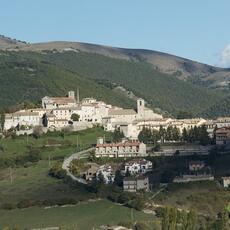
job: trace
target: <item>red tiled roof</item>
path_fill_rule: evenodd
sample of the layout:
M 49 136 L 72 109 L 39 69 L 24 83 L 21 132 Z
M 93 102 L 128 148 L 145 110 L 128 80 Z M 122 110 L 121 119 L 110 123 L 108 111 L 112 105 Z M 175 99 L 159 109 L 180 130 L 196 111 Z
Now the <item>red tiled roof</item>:
M 56 103 L 74 103 L 77 101 L 73 98 L 67 97 L 53 97 L 52 100 Z
M 140 144 L 140 142 L 138 141 L 131 141 L 133 142 L 128 142 L 120 143 L 122 142 L 118 143 L 111 143 L 97 144 L 96 148 L 97 147 L 119 147 L 134 146 L 139 146 Z
M 223 127 L 218 129 L 214 132 L 218 134 L 223 133 L 229 133 L 230 131 L 230 127 Z

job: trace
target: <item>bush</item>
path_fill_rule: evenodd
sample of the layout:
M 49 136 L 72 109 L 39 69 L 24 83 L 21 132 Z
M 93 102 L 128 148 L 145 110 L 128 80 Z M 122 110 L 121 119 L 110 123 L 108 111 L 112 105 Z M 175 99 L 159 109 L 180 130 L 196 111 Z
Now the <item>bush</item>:
M 60 162 L 56 162 L 51 168 L 49 171 L 49 175 L 53 177 L 55 177 L 59 179 L 61 179 L 65 178 L 66 174 L 66 172 L 63 168 L 62 170 L 62 163 Z
M 1 206 L 1 208 L 7 210 L 11 210 L 16 208 L 16 205 L 12 203 L 3 203 Z
M 17 206 L 19 209 L 28 208 L 34 206 L 34 203 L 30 200 L 24 200 L 20 201 L 17 205 Z
M 43 133 L 43 127 L 41 126 L 35 126 L 33 130 L 33 137 L 36 138 L 36 139 L 41 137 Z

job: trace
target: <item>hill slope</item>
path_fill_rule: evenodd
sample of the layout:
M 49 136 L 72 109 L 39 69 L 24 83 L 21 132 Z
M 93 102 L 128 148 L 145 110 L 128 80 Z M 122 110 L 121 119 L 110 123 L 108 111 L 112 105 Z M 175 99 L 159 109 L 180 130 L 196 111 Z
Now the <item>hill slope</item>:
M 0 54 L 0 107 L 4 107 L 25 101 L 37 101 L 46 95 L 52 96 L 53 95 L 64 95 L 71 89 L 76 91 L 78 87 L 80 89 L 82 98 L 90 96 L 105 100 L 106 102 L 121 106 L 126 106 L 131 107 L 135 106 L 135 102 L 130 99 L 126 98 L 119 94 L 93 81 L 84 78 L 79 75 L 52 65 L 27 58 L 17 53 L 4 53 L 6 52 Z
M 226 114 L 230 109 L 227 102 L 222 106 L 222 101 L 228 101 L 230 76 L 230 70 L 213 67 L 168 54 L 148 50 L 126 49 L 74 42 L 52 42 L 36 44 L 29 44 L 8 38 L 0 36 L 0 78 L 2 84 L 0 86 L 0 106 L 7 106 L 27 99 L 34 100 L 38 100 L 46 94 L 55 95 L 66 93 L 70 88 L 75 89 L 80 86 L 82 96 L 94 96 L 111 103 L 123 106 L 135 107 L 135 103 L 133 99 L 140 97 L 144 98 L 152 108 L 157 108 L 175 116 L 182 111 L 186 111 L 196 116 L 202 115 L 209 116 Z M 117 89 L 125 88 L 126 92 Z M 12 86 L 13 81 L 17 84 Z
M 176 76 L 179 80 L 191 81 L 195 84 L 201 85 L 205 85 L 211 88 L 215 88 L 228 89 L 228 85 L 230 82 L 230 69 L 225 69 L 212 66 L 200 63 L 190 60 L 169 54 L 156 51 L 139 49 L 130 49 L 111 47 L 86 43 L 72 42 L 56 41 L 58 42 L 52 42 L 32 44 L 28 44 L 25 46 L 20 46 L 18 49 L 28 51 L 35 51 L 35 52 L 47 50 L 51 51 L 54 50 L 61 52 L 70 49 L 83 52 L 97 54 L 118 59 L 123 59 L 131 61 L 146 62 L 152 65 L 156 69 L 161 72 Z
M 158 108 L 171 114 L 177 115 L 179 111 L 188 111 L 195 115 L 213 105 L 224 97 L 225 93 L 208 89 L 179 80 L 174 76 L 161 73 L 153 68 L 150 64 L 143 62 L 134 62 L 106 57 L 101 55 L 82 52 L 70 52 L 54 53 L 16 52 L 2 52 L 0 59 L 0 80 L 4 83 L 0 85 L 1 93 L 1 99 L 0 103 L 6 105 L 22 101 L 26 99 L 37 100 L 46 94 L 51 95 L 60 95 L 71 89 L 75 90 L 79 86 L 82 96 L 93 96 L 111 103 L 124 106 L 131 106 L 135 107 L 134 101 L 125 96 L 116 90 L 116 86 L 122 86 L 136 95 L 145 99 L 152 108 Z M 12 86 L 11 82 L 18 82 Z

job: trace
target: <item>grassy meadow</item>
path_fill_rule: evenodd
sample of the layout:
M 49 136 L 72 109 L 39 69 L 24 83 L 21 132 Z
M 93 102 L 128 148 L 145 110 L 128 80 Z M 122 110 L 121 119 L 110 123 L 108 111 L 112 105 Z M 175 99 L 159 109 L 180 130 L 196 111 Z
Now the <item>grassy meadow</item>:
M 70 229 L 90 230 L 97 227 L 101 225 L 110 224 L 116 224 L 120 222 L 131 222 L 140 221 L 145 222 L 148 224 L 154 223 L 156 220 L 152 214 L 148 214 L 124 207 L 108 201 L 104 200 L 99 201 L 83 202 L 75 206 L 57 207 L 47 208 L 49 209 L 34 207 L 22 210 L 17 209 L 9 211 L 4 210 L 0 210 L 0 227 L 1 229 L 5 226 L 24 228 L 32 228 L 55 227 L 64 226 Z
M 100 128 L 92 128 L 92 129 L 74 133 L 66 133 L 64 136 L 59 133 L 50 133 L 45 135 L 40 138 L 36 139 L 32 137 L 21 136 L 14 139 L 1 139 L 0 144 L 1 148 L 0 153 L 0 159 L 10 159 L 18 156 L 27 154 L 32 149 L 41 152 L 41 160 L 34 163 L 29 163 L 19 166 L 14 166 L 0 169 L 0 203 L 10 203 L 15 204 L 20 201 L 26 199 L 39 201 L 43 201 L 49 199 L 74 198 L 80 200 L 91 198 L 93 195 L 85 190 L 82 186 L 72 186 L 63 182 L 63 181 L 49 176 L 48 173 L 50 168 L 55 162 L 64 160 L 63 158 L 81 149 L 87 148 L 96 142 L 96 138 L 99 136 L 106 135 L 106 138 L 110 138 L 110 134 L 105 132 Z M 46 147 L 47 144 L 55 146 Z

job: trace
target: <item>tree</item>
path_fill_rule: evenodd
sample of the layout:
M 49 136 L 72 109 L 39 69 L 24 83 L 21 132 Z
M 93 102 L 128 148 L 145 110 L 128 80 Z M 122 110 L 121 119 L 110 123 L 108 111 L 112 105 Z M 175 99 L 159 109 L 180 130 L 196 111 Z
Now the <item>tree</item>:
M 197 221 L 197 213 L 193 208 L 187 215 L 187 220 L 186 229 L 190 230 L 194 230 L 196 229 Z
M 141 222 L 137 222 L 134 227 L 134 230 L 148 230 L 149 229 L 147 225 L 146 224 Z
M 141 130 L 141 131 L 138 136 L 138 140 L 141 142 L 146 143 L 144 144 L 151 143 L 153 142 L 153 138 L 151 130 L 145 127 Z
M 46 112 L 42 117 L 42 123 L 44 127 L 48 127 L 48 120 Z
M 188 134 L 186 128 L 183 128 L 182 135 L 182 140 L 186 142 L 188 141 Z
M 3 111 L 0 115 L 0 128 L 3 132 L 5 121 L 5 114 Z
M 51 168 L 49 171 L 49 175 L 53 177 L 55 177 L 59 179 L 63 179 L 65 177 L 66 173 L 67 172 L 63 169 L 62 168 L 62 163 L 60 162 L 56 162 Z
M 43 135 L 43 130 L 42 126 L 35 126 L 33 130 L 33 135 L 35 139 L 36 137 L 36 139 L 41 137 L 42 133 Z
M 131 175 L 130 171 L 129 170 L 128 168 L 125 173 L 125 177 L 130 177 Z
M 116 170 L 115 174 L 114 183 L 116 185 L 120 187 L 124 186 L 123 185 L 123 177 L 120 170 Z
M 80 115 L 75 113 L 71 115 L 71 120 L 75 121 L 79 121 L 80 117 Z
M 172 126 L 168 126 L 166 130 L 166 134 L 165 139 L 168 141 L 173 140 L 172 135 L 173 130 Z
M 161 143 L 164 143 L 165 139 L 166 131 L 162 126 L 163 125 L 160 125 L 159 132 L 159 137 L 161 141 Z
M 227 230 L 229 229 L 228 222 L 228 218 L 229 220 L 227 210 L 223 210 L 222 212 L 218 213 L 217 218 L 217 219 L 213 224 L 213 229 L 218 230 Z
M 199 127 L 199 141 L 201 145 L 206 145 L 210 143 L 210 139 L 208 134 L 207 129 L 205 125 L 201 125 L 203 126 Z
M 154 129 L 153 131 L 152 129 L 152 138 L 154 145 L 155 147 L 157 143 L 157 142 L 159 139 L 159 132 L 158 131 Z
M 172 140 L 177 141 L 179 141 L 180 137 L 180 131 L 175 125 L 172 129 Z
M 124 139 L 124 135 L 123 132 L 120 131 L 120 128 L 119 128 L 115 129 L 115 131 L 113 132 L 113 136 L 112 139 L 113 137 L 113 142 L 118 143 L 116 142 L 120 142 L 123 137 Z
M 188 140 L 191 144 L 192 143 L 195 141 L 194 129 L 192 126 L 188 131 Z
M 97 178 L 99 182 L 99 183 L 104 184 L 105 183 L 105 179 L 104 176 L 101 171 L 100 171 L 98 175 L 98 178 Z

